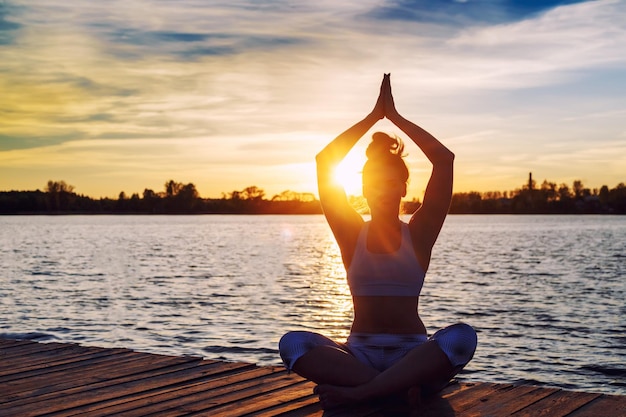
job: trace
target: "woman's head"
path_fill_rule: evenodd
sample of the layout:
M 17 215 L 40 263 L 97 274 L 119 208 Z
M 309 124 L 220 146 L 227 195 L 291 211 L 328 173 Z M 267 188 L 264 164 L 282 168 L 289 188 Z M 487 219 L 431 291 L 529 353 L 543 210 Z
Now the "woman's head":
M 383 194 L 387 194 L 392 191 L 396 191 L 400 198 L 406 196 L 406 185 L 409 175 L 408 169 L 403 159 L 403 152 L 404 146 L 400 138 L 388 136 L 386 133 L 377 132 L 372 135 L 372 141 L 369 145 L 366 151 L 367 161 L 364 166 L 363 171 L 363 192 L 368 201 L 372 198 L 376 199 Z
M 407 182 L 409 175 L 408 169 L 403 159 L 403 154 L 404 145 L 401 139 L 396 137 L 392 137 L 382 132 L 375 132 L 372 137 L 372 141 L 369 145 L 366 150 L 367 161 L 364 166 L 363 171 L 363 184 L 372 183 L 384 173 L 393 173 L 397 179 L 404 183 Z M 390 177 L 386 174 L 385 177 Z

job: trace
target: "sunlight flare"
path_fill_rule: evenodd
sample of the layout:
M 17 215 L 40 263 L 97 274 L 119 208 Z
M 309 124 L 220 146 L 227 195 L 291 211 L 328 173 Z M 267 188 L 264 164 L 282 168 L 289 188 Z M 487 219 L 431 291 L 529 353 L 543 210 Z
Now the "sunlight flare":
M 336 183 L 342 185 L 347 195 L 351 195 L 358 196 L 362 194 L 362 171 L 365 161 L 365 157 L 360 154 L 353 153 L 348 155 L 336 168 L 333 175 Z

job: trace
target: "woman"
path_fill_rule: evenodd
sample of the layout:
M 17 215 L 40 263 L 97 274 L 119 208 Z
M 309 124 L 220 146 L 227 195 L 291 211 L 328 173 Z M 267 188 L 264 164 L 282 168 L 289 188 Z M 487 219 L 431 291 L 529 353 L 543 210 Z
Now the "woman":
M 396 110 L 391 90 L 389 74 L 385 73 L 376 105 L 370 114 L 333 140 L 316 157 L 320 200 L 327 220 L 340 248 L 354 304 L 354 320 L 346 343 L 339 343 L 315 333 L 300 331 L 286 333 L 279 343 L 280 354 L 287 368 L 318 384 L 316 390 L 324 408 L 407 391 L 411 397 L 418 397 L 421 390 L 437 391 L 469 362 L 476 348 L 476 332 L 468 325 L 459 323 L 440 330 L 430 337 L 417 312 L 420 291 L 430 262 L 431 252 L 448 211 L 452 193 L 454 155 L 429 133 L 401 116 Z M 396 125 L 422 150 L 433 166 L 421 207 L 414 213 L 407 224 L 399 219 L 400 204 L 407 191 L 408 169 L 402 158 L 403 142 L 382 133 L 375 133 L 366 153 L 368 160 L 363 169 L 363 193 L 370 209 L 371 221 L 367 222 L 349 205 L 344 189 L 333 180 L 333 171 L 358 141 L 376 122 L 385 117 Z

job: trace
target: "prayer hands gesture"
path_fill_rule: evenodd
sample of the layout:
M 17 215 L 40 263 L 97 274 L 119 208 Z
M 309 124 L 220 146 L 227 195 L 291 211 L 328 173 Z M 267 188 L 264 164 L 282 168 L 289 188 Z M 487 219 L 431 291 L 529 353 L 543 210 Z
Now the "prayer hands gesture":
M 391 120 L 392 120 L 399 115 L 395 107 L 394 99 L 393 99 L 390 82 L 390 74 L 384 74 L 383 80 L 381 84 L 380 91 L 377 101 L 373 110 L 371 114 L 376 117 L 377 120 L 382 119 L 386 117 Z

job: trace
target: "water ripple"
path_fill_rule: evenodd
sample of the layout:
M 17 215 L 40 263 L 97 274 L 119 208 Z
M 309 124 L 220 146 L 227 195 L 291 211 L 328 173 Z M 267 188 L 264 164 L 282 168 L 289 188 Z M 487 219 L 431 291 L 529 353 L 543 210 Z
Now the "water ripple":
M 338 249 L 323 216 L 0 216 L 0 255 L 3 268 L 0 280 L 0 337 L 47 341 L 74 342 L 92 346 L 121 347 L 150 352 L 252 362 L 278 365 L 277 342 L 284 331 L 301 329 L 317 331 L 339 339 L 347 337 L 352 317 L 351 302 Z M 449 216 L 438 240 L 420 302 L 420 312 L 430 332 L 457 321 L 467 321 L 478 330 L 479 348 L 461 379 L 508 383 L 519 382 L 626 395 L 626 321 L 626 288 L 623 243 L 626 239 L 626 218 L 617 216 Z

